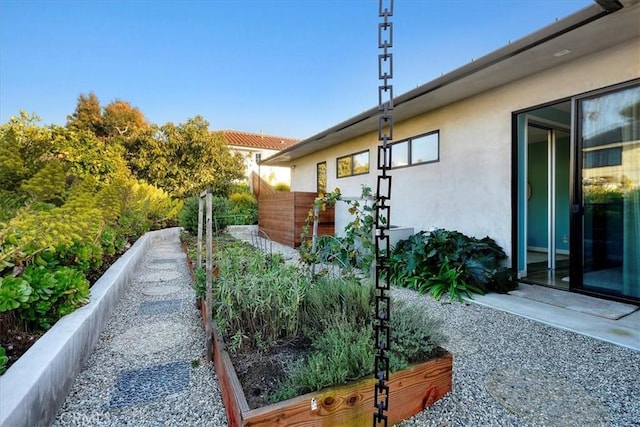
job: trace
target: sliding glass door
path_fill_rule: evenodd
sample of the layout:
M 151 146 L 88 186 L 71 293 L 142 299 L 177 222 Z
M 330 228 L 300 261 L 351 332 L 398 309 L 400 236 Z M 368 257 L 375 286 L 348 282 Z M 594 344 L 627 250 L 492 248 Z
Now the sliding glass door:
M 640 298 L 640 85 L 636 83 L 616 90 L 576 99 L 576 126 L 577 130 L 576 159 L 578 163 L 576 183 L 574 187 L 573 230 L 579 238 L 573 241 L 576 252 L 582 255 L 574 261 L 582 265 L 572 266 L 571 282 L 586 291 L 632 298 Z

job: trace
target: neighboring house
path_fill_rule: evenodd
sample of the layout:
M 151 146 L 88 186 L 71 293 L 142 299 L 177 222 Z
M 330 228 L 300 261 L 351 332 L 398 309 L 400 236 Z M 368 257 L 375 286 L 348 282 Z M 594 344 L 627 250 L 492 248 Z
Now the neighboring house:
M 260 165 L 260 160 L 275 154 L 281 150 L 288 148 L 300 141 L 296 139 L 260 134 L 227 130 L 213 132 L 220 134 L 233 151 L 241 153 L 245 159 L 246 171 L 245 176 L 252 187 L 259 185 L 260 180 L 252 179 L 252 175 L 261 177 L 265 182 L 272 186 L 280 183 L 290 185 L 291 181 L 291 169 L 287 166 L 283 167 L 279 166 L 264 166 Z M 259 195 L 261 189 L 257 188 L 252 188 L 255 194 Z
M 420 231 L 436 227 L 456 230 L 478 237 L 491 236 L 505 249 L 514 270 L 522 280 L 636 302 L 640 300 L 640 8 L 639 0 L 601 1 L 609 10 L 595 4 L 451 72 L 395 98 L 392 161 L 391 223 Z M 378 110 L 376 106 L 278 153 L 263 161 L 263 165 L 292 167 L 292 191 L 317 191 L 321 185 L 329 189 L 340 188 L 343 195 L 358 196 L 362 183 L 376 189 Z M 349 218 L 344 204 L 336 209 L 336 230 L 343 229 Z

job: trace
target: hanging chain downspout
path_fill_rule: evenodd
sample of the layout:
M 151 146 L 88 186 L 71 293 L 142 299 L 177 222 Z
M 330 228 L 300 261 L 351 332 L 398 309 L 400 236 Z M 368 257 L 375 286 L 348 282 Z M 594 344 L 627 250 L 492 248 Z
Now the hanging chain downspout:
M 388 232 L 390 225 L 390 208 L 387 204 L 391 194 L 391 176 L 386 173 L 391 168 L 391 147 L 389 143 L 393 138 L 393 88 L 391 82 L 393 71 L 391 47 L 393 40 L 393 26 L 389 19 L 393 14 L 394 0 L 379 0 L 379 17 L 383 19 L 378 25 L 378 46 L 382 53 L 378 54 L 378 69 L 380 84 L 378 88 L 379 111 L 378 126 L 378 161 L 377 167 L 380 172 L 377 178 L 375 209 L 375 282 L 376 288 L 375 331 L 375 375 L 377 380 L 374 393 L 374 405 L 376 409 L 373 418 L 373 426 L 388 425 L 389 389 L 388 383 L 390 366 L 388 353 L 390 345 L 390 298 L 388 294 L 390 275 L 389 259 L 390 243 Z

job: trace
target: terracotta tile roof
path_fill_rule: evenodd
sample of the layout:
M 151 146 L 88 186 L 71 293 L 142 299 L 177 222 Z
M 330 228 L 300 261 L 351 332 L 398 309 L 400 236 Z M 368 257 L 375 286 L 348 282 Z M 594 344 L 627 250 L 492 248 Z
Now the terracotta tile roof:
M 282 150 L 291 146 L 299 142 L 301 140 L 296 139 L 246 132 L 226 130 L 218 131 L 215 133 L 221 133 L 228 145 L 275 150 Z

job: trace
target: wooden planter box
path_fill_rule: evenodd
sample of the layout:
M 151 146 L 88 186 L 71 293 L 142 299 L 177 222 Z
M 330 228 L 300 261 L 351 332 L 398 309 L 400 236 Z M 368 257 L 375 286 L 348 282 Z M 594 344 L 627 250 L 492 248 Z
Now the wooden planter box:
M 262 195 L 259 200 L 259 229 L 267 234 L 271 240 L 295 248 L 300 247 L 302 229 L 308 214 L 318 194 L 313 192 L 281 192 L 269 195 Z M 328 208 L 320 213 L 318 235 L 334 235 L 334 208 Z
M 256 409 L 250 409 L 243 390 L 223 341 L 213 326 L 213 358 L 216 372 L 221 389 L 223 402 L 230 427 L 266 426 L 349 427 L 368 426 L 372 425 L 374 406 L 374 378 L 367 378 L 348 384 L 329 388 Z M 388 383 L 390 389 L 388 419 L 389 425 L 395 424 L 420 412 L 452 390 L 452 378 L 453 356 L 448 353 L 443 356 L 420 364 L 413 365 L 406 369 L 392 374 Z M 205 304 L 201 304 L 204 319 L 206 319 Z

